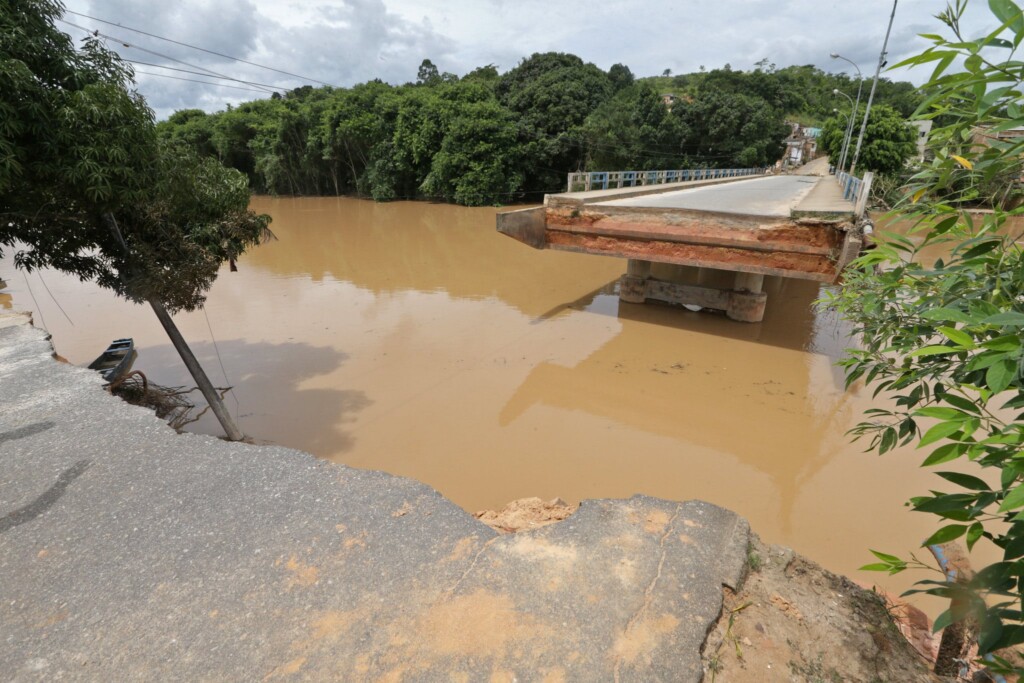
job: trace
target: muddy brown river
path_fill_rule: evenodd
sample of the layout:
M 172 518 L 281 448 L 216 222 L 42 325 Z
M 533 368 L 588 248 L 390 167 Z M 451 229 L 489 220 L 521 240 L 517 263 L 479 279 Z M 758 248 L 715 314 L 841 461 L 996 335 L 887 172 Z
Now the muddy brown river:
M 495 210 L 414 203 L 383 203 L 337 198 L 255 198 L 254 209 L 271 214 L 278 239 L 241 259 L 238 273 L 221 272 L 205 310 L 175 317 L 215 384 L 235 386 L 226 402 L 247 434 L 355 467 L 378 469 L 424 481 L 469 511 L 498 507 L 520 497 L 609 498 L 641 493 L 672 499 L 702 498 L 742 513 L 765 540 L 790 546 L 836 571 L 899 591 L 923 575 L 890 578 L 856 571 L 871 559 L 868 547 L 905 555 L 936 528 L 932 516 L 907 511 L 903 502 L 939 483 L 911 448 L 878 458 L 844 436 L 868 405 L 871 394 L 860 386 L 846 392 L 834 362 L 849 342 L 844 324 L 812 307 L 822 290 L 815 283 L 767 278 L 769 301 L 764 323 L 750 324 L 669 307 L 619 303 L 615 285 L 626 264 L 618 259 L 532 250 L 495 232 Z M 140 354 L 135 367 L 165 386 L 187 384 L 188 377 L 152 312 L 68 276 L 16 272 L 9 253 L 0 263 L 8 288 L 0 294 L 0 307 L 34 310 L 36 323 L 52 332 L 57 351 L 74 364 L 87 365 L 114 337 L 133 336 Z M 191 430 L 218 434 L 218 424 L 205 416 Z

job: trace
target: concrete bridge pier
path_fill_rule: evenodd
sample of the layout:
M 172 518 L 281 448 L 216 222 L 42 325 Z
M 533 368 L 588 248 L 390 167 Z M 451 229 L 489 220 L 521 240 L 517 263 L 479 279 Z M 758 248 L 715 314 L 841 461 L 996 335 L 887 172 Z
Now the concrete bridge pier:
M 729 306 L 726 310 L 726 315 L 731 319 L 744 322 L 759 322 L 763 320 L 767 299 L 767 295 L 763 290 L 764 275 L 754 273 L 736 272 L 734 288 L 729 297 Z
M 620 300 L 630 303 L 644 303 L 647 297 L 647 282 L 651 275 L 651 268 L 652 264 L 650 261 L 635 259 L 628 259 L 626 274 L 620 279 Z
M 652 261 L 629 258 L 626 272 L 620 280 L 620 300 L 629 303 L 643 303 L 650 300 L 673 304 L 695 306 L 724 311 L 730 319 L 745 322 L 760 322 L 763 318 L 768 295 L 763 291 L 764 275 L 740 272 L 735 273 L 733 289 L 707 286 L 700 284 L 687 284 L 659 279 L 652 276 Z M 696 268 L 696 282 L 701 283 L 706 279 L 714 280 L 728 271 L 709 268 Z

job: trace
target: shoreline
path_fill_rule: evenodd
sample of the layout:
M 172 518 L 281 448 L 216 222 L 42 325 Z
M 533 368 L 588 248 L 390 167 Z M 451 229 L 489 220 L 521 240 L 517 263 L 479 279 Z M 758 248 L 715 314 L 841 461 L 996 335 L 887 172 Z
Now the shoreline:
M 0 644 L 0 659 L 15 676 L 31 680 L 65 675 L 241 679 L 275 677 L 419 680 L 443 675 L 561 680 L 659 676 L 699 681 L 715 666 L 717 681 L 749 679 L 752 659 L 731 662 L 709 650 L 708 634 L 737 623 L 728 592 L 741 595 L 746 581 L 758 576 L 750 550 L 767 554 L 762 569 L 779 565 L 779 598 L 758 601 L 769 615 L 785 617 L 785 605 L 795 605 L 804 619 L 791 623 L 800 645 L 783 654 L 801 666 L 835 668 L 816 647 L 829 627 L 846 666 L 864 667 L 866 653 L 899 673 L 899 680 L 932 680 L 902 637 L 875 645 L 863 622 L 863 599 L 853 596 L 838 613 L 825 592 L 800 592 L 816 584 L 793 579 L 793 560 L 775 563 L 776 548 L 764 551 L 743 518 L 701 501 L 676 502 L 639 496 L 626 500 L 587 500 L 562 523 L 501 536 L 424 484 L 395 476 L 328 463 L 291 449 L 227 443 L 211 437 L 175 433 L 146 410 L 127 405 L 103 391 L 94 372 L 54 362 L 50 341 L 22 315 L 1 314 L 0 324 L 0 398 L 6 406 L 0 433 L 5 452 L 5 476 L 0 482 L 5 528 L 0 536 L 0 576 L 12 600 L 1 608 L 8 638 Z M 853 633 L 860 633 L 857 648 L 843 643 Z M 803 576 L 833 577 L 819 568 Z M 829 617 L 818 626 L 811 618 L 816 612 Z

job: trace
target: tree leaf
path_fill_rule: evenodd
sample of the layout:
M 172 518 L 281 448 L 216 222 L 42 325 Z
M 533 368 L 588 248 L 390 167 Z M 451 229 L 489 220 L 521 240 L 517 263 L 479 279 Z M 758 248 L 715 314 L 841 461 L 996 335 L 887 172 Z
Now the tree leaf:
M 918 449 L 948 437 L 960 431 L 962 427 L 962 421 L 943 421 L 931 427 L 922 437 L 918 444 Z
M 981 344 L 984 348 L 1000 351 L 1009 352 L 1016 351 L 1021 345 L 1021 340 L 1019 336 L 1015 335 L 1006 335 L 990 340 L 986 341 Z
M 946 326 L 941 326 L 937 330 L 950 340 L 962 348 L 971 349 L 975 348 L 975 343 L 972 337 L 961 330 Z
M 948 525 L 941 528 L 929 537 L 921 546 L 939 545 L 956 539 L 965 534 L 968 529 L 968 525 Z
M 951 158 L 955 160 L 963 167 L 969 170 L 973 170 L 973 164 L 969 161 L 963 157 L 956 155 L 950 155 Z
M 986 383 L 993 393 L 999 393 L 1005 390 L 1016 376 L 1017 364 L 1009 358 L 1005 358 L 990 366 L 986 372 Z
M 877 558 L 889 564 L 898 563 L 904 562 L 896 556 L 889 554 L 883 553 L 879 551 L 873 550 L 869 551 Z
M 970 475 L 957 472 L 937 472 L 936 474 L 941 477 L 964 488 L 982 491 L 986 491 L 991 490 L 988 484 L 980 478 Z
M 1016 488 L 1012 489 L 1000 505 L 998 509 L 999 512 L 1007 512 L 1024 506 L 1024 485 L 1018 485 Z
M 982 524 L 978 522 L 974 522 L 969 528 L 966 535 L 966 541 L 968 550 L 971 550 L 975 544 L 984 534 L 984 528 Z
M 951 461 L 961 457 L 967 450 L 967 445 L 959 443 L 949 443 L 936 448 L 923 462 L 921 467 L 927 467 Z
M 968 418 L 962 411 L 952 408 L 931 406 L 918 409 L 914 414 L 915 416 L 945 420 L 964 420 Z
M 907 357 L 921 357 L 941 355 L 956 353 L 960 352 L 962 349 L 941 345 L 930 345 L 916 350 L 908 354 Z
M 941 307 L 929 310 L 921 314 L 923 318 L 934 321 L 941 322 L 954 322 L 967 323 L 971 322 L 970 316 L 964 312 L 957 309 Z
M 983 324 L 1020 327 L 1024 325 L 1024 313 L 1012 311 L 992 315 L 982 320 Z

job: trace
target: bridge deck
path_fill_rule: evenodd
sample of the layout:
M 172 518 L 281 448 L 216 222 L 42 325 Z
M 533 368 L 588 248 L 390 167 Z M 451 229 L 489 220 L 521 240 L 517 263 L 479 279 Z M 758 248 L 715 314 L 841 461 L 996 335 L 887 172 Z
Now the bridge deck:
M 755 276 L 771 275 L 827 282 L 836 282 L 843 267 L 860 252 L 862 241 L 856 225 L 853 204 L 844 200 L 835 179 L 830 176 L 780 176 L 751 179 L 722 180 L 586 192 L 546 195 L 544 206 L 499 214 L 497 220 L 499 231 L 538 249 L 546 248 L 628 258 L 633 263 L 665 263 L 730 271 Z M 760 280 L 747 278 L 741 281 L 743 290 L 760 293 Z M 650 269 L 634 268 L 630 276 L 646 283 Z M 634 294 L 641 299 L 649 297 L 650 289 Z M 724 292 L 717 292 L 714 301 L 724 301 Z M 683 299 L 695 293 L 688 288 Z M 665 288 L 658 284 L 659 299 Z

